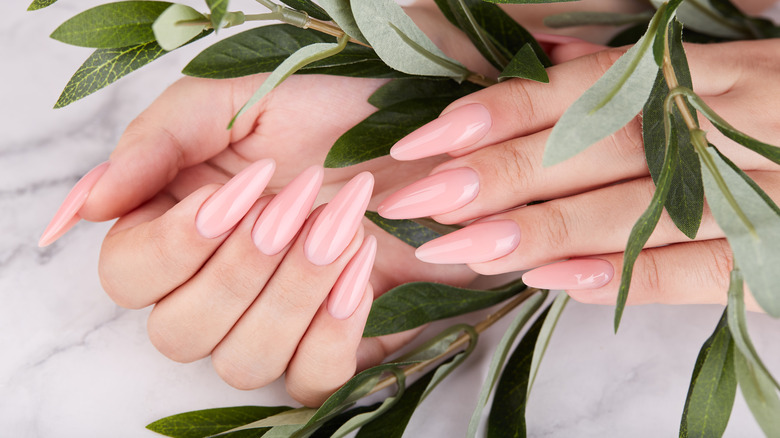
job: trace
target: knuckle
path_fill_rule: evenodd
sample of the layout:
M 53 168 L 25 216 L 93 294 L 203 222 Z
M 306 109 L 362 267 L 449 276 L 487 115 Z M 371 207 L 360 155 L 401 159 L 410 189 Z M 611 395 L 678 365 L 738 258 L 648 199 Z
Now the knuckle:
M 107 249 L 104 243 L 98 263 L 98 275 L 102 287 L 111 300 L 119 306 L 128 309 L 141 309 L 152 303 L 135 293 L 128 286 L 129 282 L 124 278 L 126 270 L 125 264 L 120 256 L 115 251 Z
M 612 67 L 617 60 L 626 52 L 626 49 L 620 48 L 614 49 L 604 50 L 597 52 L 593 55 L 593 60 L 595 64 L 596 68 L 599 73 L 599 77 Z
M 533 121 L 538 118 L 538 109 L 535 105 L 532 96 L 528 89 L 527 81 L 520 79 L 511 79 L 501 84 L 508 88 L 505 93 L 509 96 L 509 102 L 512 106 L 512 113 L 515 120 L 516 126 L 531 126 Z
M 480 167 L 492 169 L 492 174 L 501 190 L 504 194 L 508 192 L 521 195 L 529 191 L 533 181 L 535 173 L 535 167 L 533 159 L 529 155 L 526 148 L 522 147 L 514 142 L 507 142 L 489 150 L 491 157 L 485 157 L 484 162 Z M 494 151 L 496 155 L 492 155 Z
M 634 268 L 634 277 L 636 278 L 639 272 L 637 288 L 646 293 L 653 298 L 653 302 L 662 302 L 662 294 L 661 265 L 659 258 L 659 252 L 654 250 L 643 250 L 640 253 L 637 261 L 642 263 L 637 263 Z
M 725 291 L 728 289 L 730 280 L 730 273 L 733 267 L 733 255 L 729 246 L 723 239 L 715 241 L 701 243 L 706 246 L 705 250 L 707 255 L 706 260 L 709 260 L 704 271 L 707 276 L 704 284 L 711 284 L 715 286 L 714 290 Z
M 218 347 L 212 354 L 212 364 L 217 374 L 229 385 L 237 389 L 244 390 L 250 390 L 262 387 L 272 382 L 281 376 L 284 372 L 284 368 L 275 363 L 265 362 L 258 359 L 249 357 L 247 354 L 242 354 L 232 349 Z
M 545 204 L 547 205 L 546 214 L 542 215 L 545 219 L 539 229 L 545 230 L 544 233 L 548 244 L 555 245 L 552 247 L 561 247 L 566 248 L 571 241 L 572 231 L 572 220 L 570 215 L 568 209 L 563 202 L 552 201 Z
M 147 331 L 150 341 L 160 353 L 174 361 L 182 363 L 188 363 L 205 357 L 208 353 L 202 354 L 188 347 L 192 343 L 178 331 L 173 329 L 170 321 L 153 310 L 147 322 Z
M 641 122 L 638 116 L 636 117 L 627 124 L 614 133 L 607 137 L 607 140 L 611 149 L 618 160 L 628 166 L 634 167 L 638 164 L 644 164 L 645 150 Z

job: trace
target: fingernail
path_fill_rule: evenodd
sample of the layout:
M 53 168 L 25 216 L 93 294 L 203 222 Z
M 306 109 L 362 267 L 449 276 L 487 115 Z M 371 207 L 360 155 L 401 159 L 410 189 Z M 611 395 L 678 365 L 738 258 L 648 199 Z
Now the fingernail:
M 44 247 L 49 245 L 58 239 L 79 222 L 81 218 L 78 213 L 81 208 L 85 203 L 91 190 L 106 171 L 110 163 L 107 161 L 95 167 L 79 180 L 66 197 L 62 204 L 44 231 L 38 243 L 39 247 Z
M 328 301 L 328 311 L 336 319 L 346 319 L 352 315 L 361 301 L 372 270 L 377 248 L 376 237 L 368 235 L 360 248 L 347 265 L 331 291 Z
M 486 135 L 492 124 L 491 116 L 487 109 L 481 104 L 469 104 L 451 111 L 428 123 L 397 142 L 390 150 L 390 155 L 397 160 L 415 160 L 457 150 L 474 144 Z
M 304 222 L 314 203 L 322 183 L 324 172 L 323 168 L 317 165 L 308 168 L 287 185 L 282 191 L 275 196 L 261 214 L 254 227 L 252 234 L 253 241 L 260 251 L 269 256 L 277 254 L 293 239 Z
M 346 248 L 356 233 L 366 209 L 372 193 L 374 180 L 372 174 L 368 172 L 362 172 L 356 176 L 341 189 L 333 199 L 322 211 L 315 221 L 304 244 L 304 252 L 308 260 L 317 265 L 323 266 L 332 263 Z
M 545 33 L 532 33 L 533 37 L 540 43 L 543 44 L 545 43 L 554 45 L 574 43 L 586 41 L 579 38 L 570 36 L 553 34 Z
M 422 179 L 392 194 L 379 205 L 377 210 L 380 215 L 389 219 L 409 219 L 447 213 L 455 210 L 467 204 L 477 197 L 479 190 L 479 175 L 471 168 L 458 168 L 441 172 Z
M 415 253 L 417 258 L 425 262 L 437 264 L 480 263 L 493 260 L 511 253 L 518 245 L 520 241 L 520 229 L 514 221 L 506 220 L 491 221 L 476 223 L 426 243 L 418 248 Z
M 264 159 L 254 163 L 237 174 L 209 198 L 200 209 L 196 218 L 196 228 L 201 235 L 206 238 L 214 238 L 223 234 L 235 226 L 244 216 L 262 194 L 271 178 L 275 169 L 275 162 L 271 159 Z
M 573 290 L 594 289 L 604 286 L 613 278 L 614 270 L 612 264 L 604 260 L 598 259 L 581 258 L 564 261 L 540 267 L 527 272 L 521 278 L 526 285 L 542 289 L 565 290 Z

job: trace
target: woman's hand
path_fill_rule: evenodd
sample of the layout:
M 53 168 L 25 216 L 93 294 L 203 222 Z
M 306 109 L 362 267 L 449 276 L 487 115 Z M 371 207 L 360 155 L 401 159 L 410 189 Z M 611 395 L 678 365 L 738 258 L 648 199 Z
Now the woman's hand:
M 623 52 L 582 43 L 557 46 L 552 55 L 558 61 L 571 60 L 549 68 L 550 85 L 514 79 L 453 102 L 440 118 L 400 141 L 390 153 L 399 160 L 412 160 L 446 152 L 455 158 L 436 167 L 430 176 L 388 197 L 379 207 L 380 214 L 395 219 L 432 215 L 439 222 L 450 224 L 480 219 L 477 223 L 418 248 L 418 258 L 433 263 L 466 263 L 478 273 L 491 274 L 542 267 L 525 274 L 524 278 L 531 286 L 569 290 L 574 298 L 585 302 L 614 304 L 620 281 L 613 276 L 622 269 L 622 253 L 632 226 L 649 204 L 654 188 L 645 162 L 640 118 L 575 157 L 546 169 L 540 161 L 552 127 L 570 104 L 595 82 Z M 776 59 L 780 51 L 778 39 L 703 46 L 686 46 L 696 91 L 716 112 L 750 135 L 770 142 L 780 137 L 775 96 L 780 92 Z M 636 264 L 629 303 L 724 303 L 733 258 L 721 230 L 706 207 L 697 239 L 692 243 L 665 214 Z M 710 140 L 743 169 L 775 200 L 780 199 L 780 166 L 731 142 L 701 119 Z M 541 204 L 524 206 L 537 200 L 550 200 Z

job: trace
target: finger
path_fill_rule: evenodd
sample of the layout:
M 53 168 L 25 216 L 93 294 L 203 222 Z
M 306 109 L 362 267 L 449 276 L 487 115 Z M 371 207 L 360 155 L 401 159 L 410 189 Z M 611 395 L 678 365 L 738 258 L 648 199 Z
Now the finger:
M 152 304 L 193 276 L 226 238 L 226 233 L 237 224 L 261 195 L 274 170 L 274 160 L 260 160 L 238 174 L 221 188 L 213 185 L 203 187 L 155 219 L 128 227 L 127 221 L 137 221 L 160 212 L 160 204 L 126 220 L 120 220 L 104 241 L 99 262 L 99 273 L 104 288 L 111 298 L 123 307 L 140 308 Z

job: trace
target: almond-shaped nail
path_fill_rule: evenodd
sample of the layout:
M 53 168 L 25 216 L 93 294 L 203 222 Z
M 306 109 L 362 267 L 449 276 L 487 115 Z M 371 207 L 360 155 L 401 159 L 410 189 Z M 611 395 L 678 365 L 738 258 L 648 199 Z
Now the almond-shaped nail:
M 428 123 L 397 142 L 390 150 L 390 155 L 397 160 L 415 160 L 457 150 L 473 145 L 486 135 L 493 123 L 489 112 L 482 104 L 468 104 L 453 110 Z
M 614 268 L 611 263 L 601 259 L 581 258 L 551 264 L 534 269 L 525 273 L 522 277 L 523 282 L 529 286 L 542 289 L 565 290 L 580 290 L 600 288 L 608 283 L 614 276 Z
M 438 173 L 422 179 L 392 194 L 379 205 L 377 210 L 380 215 L 389 219 L 409 219 L 449 213 L 467 204 L 476 198 L 479 191 L 479 175 L 471 168 L 456 168 Z
M 520 241 L 520 228 L 514 221 L 506 220 L 491 221 L 475 223 L 456 231 L 428 242 L 418 248 L 415 253 L 418 259 L 428 263 L 443 264 L 479 263 L 493 260 L 511 253 L 518 245 Z
M 371 274 L 376 254 L 377 242 L 374 236 L 368 235 L 360 248 L 344 269 L 330 293 L 328 300 L 328 311 L 334 318 L 343 320 L 349 318 L 357 308 L 362 299 Z
M 304 245 L 304 253 L 308 260 L 314 264 L 322 266 L 332 263 L 348 246 L 357 231 L 372 194 L 374 179 L 370 172 L 362 172 L 356 176 L 344 186 L 318 216 L 309 232 Z
M 306 169 L 277 194 L 263 211 L 256 222 L 252 234 L 253 241 L 260 251 L 269 256 L 277 254 L 291 241 L 298 232 L 304 222 L 314 203 L 322 183 L 324 172 L 322 166 L 317 165 Z
M 81 218 L 78 213 L 81 208 L 85 203 L 91 190 L 106 171 L 110 163 L 104 162 L 95 167 L 82 177 L 71 190 L 41 236 L 38 245 L 44 247 L 49 245 L 58 239 L 79 222 Z
M 201 235 L 206 238 L 214 238 L 223 234 L 235 226 L 245 215 L 262 194 L 271 178 L 275 169 L 275 162 L 271 159 L 263 159 L 252 164 L 237 174 L 209 198 L 200 209 L 196 217 L 196 228 Z

